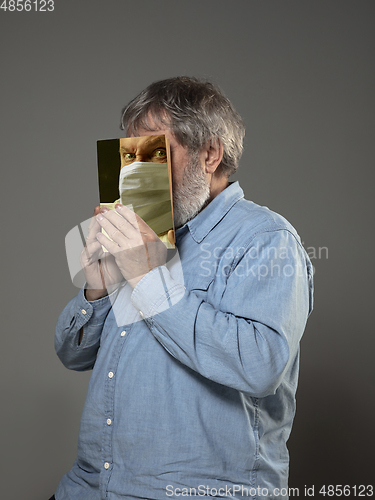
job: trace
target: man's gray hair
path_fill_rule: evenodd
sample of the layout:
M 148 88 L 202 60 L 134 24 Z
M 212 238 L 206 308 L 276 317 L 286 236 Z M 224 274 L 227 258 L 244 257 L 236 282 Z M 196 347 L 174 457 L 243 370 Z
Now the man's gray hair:
M 180 145 L 186 147 L 189 152 L 198 152 L 210 141 L 220 141 L 223 146 L 223 158 L 220 165 L 221 173 L 228 177 L 237 170 L 239 161 L 242 154 L 245 129 L 243 121 L 231 103 L 216 85 L 210 82 L 190 77 L 176 77 L 152 83 L 126 106 L 122 112 L 121 129 L 126 130 L 127 135 L 138 135 L 137 129 L 142 128 L 151 131 L 155 130 L 149 122 L 150 117 L 154 123 L 164 125 L 170 130 Z

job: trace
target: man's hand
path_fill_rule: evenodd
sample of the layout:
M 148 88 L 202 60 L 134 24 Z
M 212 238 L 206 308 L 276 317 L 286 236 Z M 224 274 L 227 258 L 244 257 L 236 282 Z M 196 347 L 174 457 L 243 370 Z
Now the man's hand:
M 123 281 L 123 277 L 117 265 L 113 256 L 109 253 L 104 252 L 96 236 L 100 228 L 96 217 L 100 212 L 100 208 L 98 205 L 95 210 L 90 224 L 85 246 L 81 253 L 81 264 L 87 284 L 87 288 L 85 292 L 87 300 L 96 300 L 110 293 Z
M 105 230 L 109 238 L 100 232 L 96 234 L 97 241 L 106 248 L 114 258 L 117 265 L 126 281 L 134 288 L 139 281 L 150 271 L 154 268 L 166 264 L 167 252 L 166 247 L 151 228 L 136 214 L 125 206 L 117 203 L 114 211 L 103 208 L 96 218 L 101 227 Z

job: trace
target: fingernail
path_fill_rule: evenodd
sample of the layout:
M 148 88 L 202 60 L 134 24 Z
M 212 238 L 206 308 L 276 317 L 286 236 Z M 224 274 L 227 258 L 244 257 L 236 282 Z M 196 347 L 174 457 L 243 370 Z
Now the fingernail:
M 96 217 L 98 221 L 100 221 L 104 219 L 104 216 L 102 214 L 98 214 Z
M 100 213 L 105 213 L 109 211 L 109 209 L 107 207 L 103 206 L 104 207 L 101 207 L 100 211 L 102 212 Z

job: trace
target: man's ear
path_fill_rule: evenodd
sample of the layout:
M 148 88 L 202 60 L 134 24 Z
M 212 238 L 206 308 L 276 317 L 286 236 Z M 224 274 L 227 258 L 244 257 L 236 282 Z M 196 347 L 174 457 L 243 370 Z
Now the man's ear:
M 205 172 L 210 174 L 214 174 L 220 164 L 222 160 L 223 154 L 223 146 L 220 140 L 211 138 L 207 143 L 204 149 L 205 155 Z

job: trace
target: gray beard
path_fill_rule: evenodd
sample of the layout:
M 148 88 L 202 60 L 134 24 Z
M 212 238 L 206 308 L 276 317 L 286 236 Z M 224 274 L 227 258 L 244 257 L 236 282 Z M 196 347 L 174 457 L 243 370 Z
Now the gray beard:
M 197 215 L 207 203 L 210 196 L 210 187 L 200 164 L 198 155 L 193 154 L 184 172 L 181 184 L 173 189 L 173 201 L 174 223 L 176 229 L 182 226 Z

